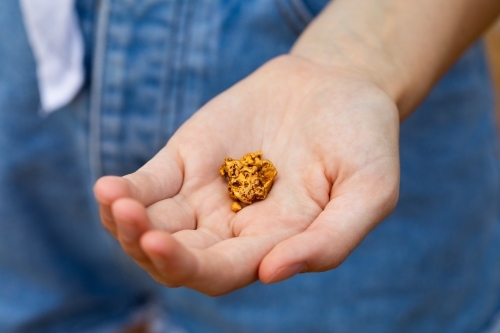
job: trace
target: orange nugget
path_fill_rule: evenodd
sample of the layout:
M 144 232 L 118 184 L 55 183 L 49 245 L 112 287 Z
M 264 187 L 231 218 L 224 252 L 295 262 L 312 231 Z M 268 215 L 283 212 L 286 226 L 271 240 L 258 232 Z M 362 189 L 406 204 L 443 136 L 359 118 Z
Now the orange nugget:
M 277 170 L 269 160 L 262 160 L 262 152 L 258 151 L 254 153 L 249 153 L 243 156 L 241 160 L 234 160 L 231 158 L 226 158 L 219 170 L 220 174 L 228 180 L 228 189 L 230 197 L 245 204 L 250 204 L 258 200 L 264 200 L 272 187 L 273 181 L 277 174 Z M 236 211 L 240 210 L 233 203 L 232 210 Z

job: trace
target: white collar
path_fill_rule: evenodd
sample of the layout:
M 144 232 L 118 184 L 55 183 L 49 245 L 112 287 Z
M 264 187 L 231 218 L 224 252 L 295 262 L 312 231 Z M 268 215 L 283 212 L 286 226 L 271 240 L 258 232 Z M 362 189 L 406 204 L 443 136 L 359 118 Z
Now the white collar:
M 83 64 L 84 48 L 82 35 L 79 27 L 74 5 L 74 0 L 20 0 L 25 25 L 29 41 L 32 48 L 37 66 L 37 74 L 42 110 L 47 113 L 56 110 L 70 102 L 79 91 L 84 81 L 84 71 Z

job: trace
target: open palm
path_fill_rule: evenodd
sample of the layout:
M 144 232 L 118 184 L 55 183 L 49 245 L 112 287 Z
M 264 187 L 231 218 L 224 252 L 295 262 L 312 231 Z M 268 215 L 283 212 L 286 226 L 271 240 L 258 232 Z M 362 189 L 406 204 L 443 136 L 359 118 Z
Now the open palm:
M 258 279 L 265 283 L 280 281 L 300 272 L 323 271 L 337 267 L 372 229 L 392 211 L 397 200 L 399 184 L 398 136 L 399 120 L 395 105 L 381 90 L 357 74 L 339 69 L 325 69 L 297 56 L 287 55 L 272 60 L 247 78 L 209 102 L 181 127 L 164 148 L 150 161 L 135 173 L 122 177 L 103 177 L 96 183 L 95 190 L 104 226 L 118 239 L 127 253 L 159 282 L 169 286 L 186 286 L 210 295 L 219 295 L 247 285 Z M 279 173 L 266 200 L 254 203 L 237 213 L 232 212 L 226 181 L 220 175 L 218 169 L 226 157 L 241 158 L 244 154 L 262 149 L 265 159 L 272 161 Z

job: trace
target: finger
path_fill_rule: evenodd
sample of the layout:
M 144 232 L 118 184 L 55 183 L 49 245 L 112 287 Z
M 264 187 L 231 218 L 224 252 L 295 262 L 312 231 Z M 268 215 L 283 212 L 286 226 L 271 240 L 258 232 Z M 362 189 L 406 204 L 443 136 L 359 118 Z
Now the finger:
M 115 223 L 110 209 L 109 206 L 105 207 L 105 206 L 99 204 L 99 213 L 101 221 L 106 230 L 112 234 L 115 238 L 117 238 L 117 234 L 116 225 Z
M 179 192 L 183 182 L 183 164 L 179 155 L 167 145 L 155 156 L 147 163 L 137 171 L 123 177 L 128 180 L 129 189 L 131 197 L 136 199 L 146 206 L 148 206 L 158 201 L 173 197 Z
M 94 193 L 99 206 L 99 212 L 103 226 L 112 234 L 116 237 L 116 226 L 111 209 L 111 205 L 116 199 L 130 196 L 129 185 L 128 187 L 127 181 L 120 177 L 112 176 L 106 176 L 99 179 L 94 186 Z
M 263 257 L 279 242 L 305 229 L 312 219 L 311 215 L 317 216 L 317 210 L 305 207 L 303 198 L 280 197 L 278 190 L 274 195 L 265 200 L 246 207 L 236 214 L 229 210 L 229 203 L 222 208 L 218 208 L 213 216 L 218 217 L 199 222 L 202 226 L 195 230 L 184 230 L 172 235 L 148 232 L 141 240 L 141 244 L 144 250 L 159 271 L 164 277 L 163 283 L 172 286 L 183 285 L 211 295 L 219 295 L 244 286 L 256 280 L 259 264 Z M 219 230 L 217 226 L 222 224 L 228 224 L 233 226 L 233 230 L 238 237 L 234 237 Z M 288 198 L 289 204 L 278 204 Z M 296 214 L 290 213 L 300 211 Z
M 192 229 L 196 228 L 196 215 L 194 211 L 186 200 L 184 196 L 179 194 L 169 199 L 162 200 L 147 207 L 147 211 L 152 227 L 172 233 L 186 229 Z
M 149 258 L 144 252 L 140 246 L 140 239 L 143 234 L 150 229 L 149 219 L 143 205 L 134 199 L 126 198 L 122 198 L 115 201 L 112 205 L 111 210 L 116 222 L 117 239 L 118 239 L 124 251 L 135 260 L 137 264 L 147 271 L 156 278 L 159 278 L 160 276 L 155 267 L 151 262 Z
M 169 231 L 175 239 L 186 247 L 202 249 L 212 246 L 216 243 L 234 236 L 231 227 L 231 220 L 235 218 L 236 214 L 230 210 L 232 201 L 227 194 L 227 187 L 221 179 L 215 179 L 217 180 L 201 188 L 187 198 L 181 193 L 172 198 L 154 204 L 147 208 L 150 220 L 155 228 Z
M 325 209 L 305 231 L 278 244 L 263 260 L 259 269 L 259 277 L 262 282 L 269 283 L 281 281 L 303 271 L 314 272 L 324 271 L 335 268 L 343 262 L 352 251 L 375 226 L 391 212 L 397 202 L 397 187 L 388 186 L 387 188 L 378 188 L 376 192 L 364 189 L 356 191 L 349 191 L 331 200 Z M 374 198 L 373 194 L 377 192 L 378 196 Z
M 150 231 L 141 238 L 141 245 L 163 278 L 162 283 L 172 286 L 185 286 L 213 296 L 223 294 L 254 282 L 257 278 L 257 270 L 260 261 L 264 256 L 274 245 L 272 238 L 266 236 L 260 237 L 244 237 L 232 238 L 216 244 L 210 248 L 202 250 L 185 247 L 172 236 L 160 231 Z
M 181 186 L 183 179 L 182 169 L 180 159 L 171 149 L 165 147 L 150 161 L 135 173 L 123 177 L 111 176 L 106 176 L 99 179 L 94 186 L 94 192 L 99 205 L 101 220 L 105 228 L 111 232 L 116 238 L 116 228 L 111 211 L 111 205 L 116 199 L 124 197 L 131 197 L 138 200 L 147 206 L 157 201 L 171 197 L 177 193 Z
M 221 239 L 225 239 L 234 236 L 229 228 L 230 224 L 229 222 L 236 214 L 230 210 L 231 200 L 227 194 L 227 186 L 224 182 L 221 177 L 217 177 L 214 181 L 198 189 L 194 192 L 187 196 L 182 192 L 169 199 L 163 200 L 152 205 L 147 208 L 148 215 L 153 227 L 173 233 L 183 230 L 190 230 L 208 228 Z
M 177 232 L 172 235 L 176 240 L 184 246 L 189 248 L 204 249 L 214 245 L 224 239 L 214 231 L 208 228 L 201 227 L 195 230 L 184 230 Z

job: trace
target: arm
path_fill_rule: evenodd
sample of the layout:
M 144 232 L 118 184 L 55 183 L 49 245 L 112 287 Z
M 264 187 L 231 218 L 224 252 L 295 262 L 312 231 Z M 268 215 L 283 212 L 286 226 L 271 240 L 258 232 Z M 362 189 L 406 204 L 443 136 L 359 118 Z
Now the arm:
M 180 128 L 162 151 L 137 172 L 123 177 L 104 177 L 97 182 L 95 188 L 103 224 L 120 242 L 125 251 L 158 281 L 169 286 L 185 286 L 212 295 L 219 295 L 244 286 L 258 279 L 265 283 L 277 282 L 301 272 L 319 272 L 337 267 L 376 225 L 394 209 L 398 197 L 399 181 L 398 133 L 400 120 L 410 113 L 444 71 L 493 19 L 500 6 L 496 0 L 419 0 L 410 1 L 392 0 L 337 0 L 326 8 L 297 41 L 290 54 L 271 60 L 251 75 L 210 101 Z M 227 186 L 218 174 L 218 168 L 227 156 L 236 157 L 259 149 L 276 165 L 279 175 L 267 199 L 247 207 L 236 214 L 231 212 Z
M 500 2 L 495 0 L 419 0 L 409 1 L 387 0 L 374 1 L 352 0 L 336 0 L 329 5 L 309 26 L 296 43 L 291 53 L 311 60 L 325 67 L 346 67 L 368 76 L 396 102 L 402 119 L 408 116 L 412 111 L 427 94 L 436 82 L 472 42 L 479 37 L 486 28 L 491 25 L 500 12 Z

